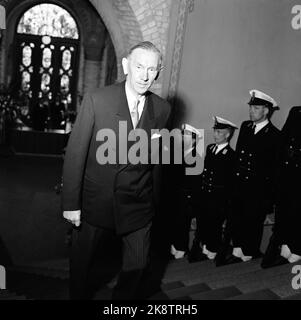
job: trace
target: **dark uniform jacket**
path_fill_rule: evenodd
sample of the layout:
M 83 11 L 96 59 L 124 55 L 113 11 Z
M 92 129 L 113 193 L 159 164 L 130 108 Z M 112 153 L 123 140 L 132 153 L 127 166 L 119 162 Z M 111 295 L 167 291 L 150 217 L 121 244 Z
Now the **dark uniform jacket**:
M 94 226 L 99 226 L 104 228 L 115 229 L 118 235 L 136 230 L 146 225 L 154 215 L 153 182 L 153 164 L 131 164 L 127 161 L 123 164 L 119 164 L 119 147 L 124 148 L 127 154 L 133 142 L 127 141 L 127 135 L 119 135 L 119 126 L 120 120 L 127 124 L 128 132 L 133 128 L 125 91 L 125 81 L 118 84 L 103 88 L 86 95 L 72 131 L 67 147 L 64 165 L 63 186 L 63 210 L 82 210 L 82 219 Z M 151 137 L 151 129 L 161 129 L 165 127 L 170 115 L 170 105 L 154 93 L 149 92 L 146 96 L 145 106 L 137 127 L 143 129 L 147 132 L 149 148 Z M 116 164 L 100 164 L 97 160 L 97 154 L 103 142 L 99 135 L 101 129 L 108 129 L 115 133 L 117 146 L 113 146 L 113 150 L 116 154 Z M 146 152 L 146 159 L 151 155 Z
M 293 107 L 290 111 L 287 119 L 282 129 L 282 142 L 280 156 L 279 167 L 279 171 L 278 188 L 280 192 L 287 190 L 296 194 L 301 192 L 295 186 L 300 183 L 301 179 L 301 107 Z
M 208 193 L 221 191 L 223 192 L 226 190 L 227 195 L 231 190 L 231 187 L 230 187 L 233 182 L 233 175 L 235 163 L 235 151 L 231 148 L 229 144 L 221 150 L 216 154 L 212 153 L 216 144 L 211 144 L 207 146 L 206 154 L 204 164 L 204 169 L 202 175 L 202 183 L 201 188 L 203 192 L 208 192 Z
M 300 236 L 301 214 L 301 204 L 299 199 L 301 194 L 299 185 L 301 180 L 301 131 L 300 127 L 301 123 L 301 107 L 293 107 L 290 111 L 287 119 L 282 129 L 283 140 L 281 146 L 278 168 L 276 212 L 274 229 L 275 241 L 281 244 L 287 244 L 293 253 L 301 255 L 301 241 Z
M 236 153 L 237 157 L 235 174 L 236 178 L 236 191 L 240 192 L 244 187 L 251 188 L 256 188 L 257 191 L 264 191 L 264 196 L 269 197 L 273 195 L 275 189 L 277 160 L 281 141 L 281 135 L 279 130 L 270 122 L 258 132 L 254 135 L 252 128 L 253 122 L 251 121 L 246 121 L 242 123 L 236 147 Z

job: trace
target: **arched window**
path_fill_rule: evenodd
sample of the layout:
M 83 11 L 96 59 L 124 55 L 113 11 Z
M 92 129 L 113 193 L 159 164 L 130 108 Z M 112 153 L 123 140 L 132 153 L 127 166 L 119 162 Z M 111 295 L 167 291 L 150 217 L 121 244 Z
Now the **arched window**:
M 43 3 L 45 4 L 40 4 L 33 7 L 24 13 L 19 22 L 17 29 L 17 33 L 37 35 L 42 36 L 46 35 L 54 37 L 66 38 L 79 39 L 78 29 L 75 21 L 71 15 L 64 9 L 56 5 L 52 4 L 47 4 Z
M 75 110 L 76 104 L 79 34 L 76 22 L 70 14 L 64 9 L 56 5 L 47 3 L 43 3 L 32 7 L 24 13 L 20 19 L 17 27 L 16 42 L 16 60 L 17 62 L 15 76 L 16 83 L 19 99 L 23 101 L 26 116 L 25 123 L 37 130 L 50 129 L 59 129 L 65 126 L 66 118 L 71 110 Z

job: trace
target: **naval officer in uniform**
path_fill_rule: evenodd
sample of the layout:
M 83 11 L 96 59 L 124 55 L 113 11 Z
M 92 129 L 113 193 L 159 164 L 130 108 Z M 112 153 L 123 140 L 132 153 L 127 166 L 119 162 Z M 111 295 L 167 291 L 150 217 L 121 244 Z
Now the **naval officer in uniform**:
M 197 218 L 197 227 L 193 244 L 188 256 L 189 263 L 207 259 L 214 260 L 222 245 L 222 228 L 227 215 L 229 204 L 229 196 L 230 186 L 232 179 L 235 162 L 235 153 L 229 143 L 237 126 L 228 120 L 215 116 L 214 119 L 214 137 L 215 143 L 208 145 L 204 162 L 204 169 L 201 178 L 201 199 L 200 206 Z
M 300 235 L 301 217 L 300 189 L 295 187 L 301 182 L 301 132 L 300 128 L 301 122 L 301 106 L 291 108 L 287 119 L 282 129 L 282 136 L 283 136 L 279 160 L 279 170 L 277 182 L 277 199 L 275 217 L 275 223 L 272 237 L 261 264 L 262 268 L 267 268 L 287 263 L 294 263 L 301 260 L 301 239 Z
M 197 145 L 203 137 L 199 130 L 187 124 L 183 124 L 181 133 L 182 153 L 182 163 L 179 165 L 173 165 L 171 175 L 173 176 L 172 181 L 173 186 L 174 214 L 172 218 L 171 243 L 170 253 L 177 259 L 182 259 L 189 250 L 189 235 L 192 219 L 196 217 L 200 207 L 201 171 L 196 170 L 193 174 L 188 174 L 187 169 L 197 168 L 197 164 L 201 163 L 202 157 L 198 150 Z
M 231 234 L 233 247 L 232 254 L 227 256 L 225 264 L 247 261 L 253 258 L 261 256 L 260 247 L 263 231 L 263 225 L 266 215 L 272 211 L 275 197 L 275 188 L 276 166 L 281 135 L 280 131 L 273 125 L 270 119 L 274 111 L 279 109 L 275 100 L 266 94 L 258 90 L 250 90 L 251 98 L 249 102 L 249 114 L 250 120 L 242 122 L 236 147 L 236 163 L 231 213 L 228 221 Z

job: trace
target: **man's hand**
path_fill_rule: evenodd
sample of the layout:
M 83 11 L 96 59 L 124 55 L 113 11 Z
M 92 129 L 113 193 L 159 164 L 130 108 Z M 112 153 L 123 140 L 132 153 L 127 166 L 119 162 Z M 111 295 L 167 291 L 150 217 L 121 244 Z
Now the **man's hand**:
M 80 226 L 81 222 L 80 218 L 81 216 L 81 210 L 76 210 L 74 211 L 63 211 L 63 217 L 67 220 L 73 224 L 77 227 Z

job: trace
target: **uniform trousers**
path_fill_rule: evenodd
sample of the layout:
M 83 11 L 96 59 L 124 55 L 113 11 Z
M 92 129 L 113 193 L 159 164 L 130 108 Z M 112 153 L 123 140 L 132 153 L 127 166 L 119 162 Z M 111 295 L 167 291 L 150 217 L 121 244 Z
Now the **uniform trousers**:
M 102 254 L 109 250 L 113 239 L 116 239 L 115 231 L 93 226 L 83 221 L 80 227 L 73 230 L 70 263 L 70 299 L 91 299 L 93 295 L 94 286 L 97 279 L 93 278 L 93 264 L 97 255 L 101 262 L 98 274 L 101 283 L 108 281 L 106 272 L 102 268 L 106 262 Z M 139 292 L 142 287 L 141 281 L 145 270 L 149 262 L 150 234 L 151 222 L 144 227 L 138 230 L 122 235 L 117 238 L 121 245 L 120 247 L 121 251 L 118 250 L 118 246 L 111 250 L 116 250 L 114 253 L 117 257 L 121 255 L 121 270 L 118 277 L 117 283 L 113 290 L 112 299 L 117 300 L 139 299 L 141 297 Z
M 274 233 L 276 240 L 276 242 L 280 245 L 286 244 L 289 248 L 292 253 L 299 255 L 301 255 L 301 238 L 300 234 L 301 222 L 301 203 L 299 199 L 300 195 L 297 194 L 296 190 L 292 190 L 288 187 L 286 190 L 282 189 L 279 195 L 278 200 L 276 207 Z
M 260 253 L 260 248 L 263 232 L 263 228 L 266 215 L 270 213 L 271 208 L 269 206 L 269 195 L 263 190 L 258 190 L 258 186 L 251 185 L 240 185 L 236 191 L 231 202 L 231 208 L 229 218 L 229 226 L 232 237 L 233 245 L 235 247 L 240 247 L 242 250 L 244 255 L 249 256 L 258 256 Z
M 172 239 L 172 243 L 177 250 L 188 252 L 189 248 L 189 236 L 192 218 L 197 216 L 200 209 L 200 192 L 194 190 L 182 188 L 176 192 L 175 197 L 175 214 L 173 218 Z
M 197 229 L 196 234 L 195 241 L 201 242 L 204 246 L 205 243 L 207 249 L 212 252 L 218 252 L 222 245 L 223 225 L 227 216 L 228 206 L 228 200 L 225 196 L 225 191 L 220 190 L 209 192 L 203 191 L 201 198 L 201 210 L 199 214 Z

